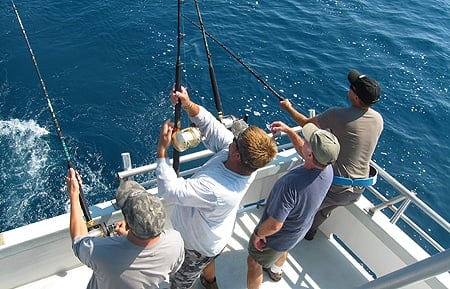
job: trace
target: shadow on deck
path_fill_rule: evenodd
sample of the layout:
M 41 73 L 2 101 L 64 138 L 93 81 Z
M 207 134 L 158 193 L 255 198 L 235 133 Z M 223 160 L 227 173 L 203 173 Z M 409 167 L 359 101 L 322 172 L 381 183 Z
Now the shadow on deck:
M 283 267 L 284 274 L 282 280 L 278 282 L 273 282 L 265 272 L 264 275 L 264 282 L 261 289 L 275 288 L 279 289 L 290 288 L 308 289 L 312 288 L 317 289 L 345 289 L 352 288 L 367 281 L 367 279 L 323 234 L 318 233 L 313 241 L 302 240 L 290 253 L 288 259 Z M 248 239 L 259 220 L 259 216 L 262 212 L 263 208 L 255 209 L 257 208 L 239 214 L 232 238 L 223 252 L 216 261 L 216 272 L 218 285 L 220 289 L 241 289 L 246 288 L 246 281 L 247 263 L 246 265 Z M 202 285 L 196 284 L 195 289 L 201 289 Z

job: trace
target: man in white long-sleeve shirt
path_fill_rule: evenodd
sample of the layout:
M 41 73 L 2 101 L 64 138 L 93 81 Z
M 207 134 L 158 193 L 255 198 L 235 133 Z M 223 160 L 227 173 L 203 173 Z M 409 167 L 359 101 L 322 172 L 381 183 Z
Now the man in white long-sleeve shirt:
M 180 102 L 182 107 L 189 115 L 191 120 L 201 132 L 206 147 L 216 153 L 202 168 L 189 179 L 179 178 L 169 162 L 167 150 L 170 145 L 173 131 L 173 123 L 167 121 L 163 124 L 157 150 L 158 163 L 156 172 L 158 179 L 158 193 L 169 202 L 175 202 L 175 207 L 171 218 L 174 228 L 180 232 L 185 242 L 185 260 L 181 268 L 171 280 L 171 289 L 180 288 L 187 289 L 192 287 L 196 279 L 201 275 L 202 285 L 206 288 L 216 288 L 214 260 L 223 250 L 232 234 L 238 207 L 241 200 L 254 178 L 254 172 L 274 159 L 277 152 L 276 142 L 260 128 L 252 126 L 235 135 L 230 131 L 209 112 L 204 108 L 191 101 L 186 89 L 182 87 L 180 92 L 173 91 L 170 98 L 172 105 Z

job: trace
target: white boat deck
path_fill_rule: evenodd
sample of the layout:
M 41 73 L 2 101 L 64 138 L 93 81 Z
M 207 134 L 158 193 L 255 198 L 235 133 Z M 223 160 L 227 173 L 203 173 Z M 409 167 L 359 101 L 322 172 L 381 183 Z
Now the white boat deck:
M 291 252 L 283 268 L 285 277 L 279 282 L 273 282 L 265 272 L 262 289 L 272 288 L 329 289 L 354 289 L 365 283 L 372 278 L 337 242 L 325 236 L 336 235 L 377 277 L 384 277 L 399 270 L 406 269 L 409 273 L 410 267 L 430 257 L 428 253 L 380 210 L 370 211 L 375 205 L 363 196 L 359 201 L 351 205 L 336 209 L 333 214 L 321 227 L 323 234 L 319 233 L 313 241 L 302 240 Z M 69 231 L 69 214 L 59 216 L 5 232 L 0 233 L 0 288 L 60 289 L 85 288 L 92 273 L 90 269 L 80 264 L 71 251 Z M 248 238 L 258 222 L 262 209 L 254 206 L 242 210 L 238 215 L 234 233 L 223 253 L 216 261 L 216 271 L 218 286 L 222 289 L 237 289 L 246 288 L 247 254 Z M 277 178 L 292 167 L 302 163 L 293 149 L 281 151 L 273 163 L 259 170 L 241 205 L 252 204 L 265 199 L 270 189 Z M 450 289 L 450 276 L 446 259 L 436 259 L 432 266 L 414 266 L 413 276 L 408 276 L 405 289 Z M 112 224 L 124 218 L 111 201 L 90 206 L 91 214 L 95 216 L 97 224 Z M 449 232 L 448 224 L 408 192 L 402 189 L 403 194 L 422 207 Z M 122 176 L 144 173 L 155 168 L 156 163 L 143 168 L 126 170 Z M 388 279 L 388 284 L 404 279 L 402 274 L 394 280 Z M 208 157 L 208 152 L 202 152 L 195 158 Z M 388 180 L 394 179 L 384 171 L 382 177 Z M 171 204 L 165 204 L 169 215 L 171 215 Z M 161 288 L 168 289 L 170 284 L 164 283 Z M 148 192 L 156 194 L 156 188 L 152 188 Z M 426 271 L 435 268 L 430 276 Z M 416 273 L 420 273 L 419 279 L 415 280 Z M 402 286 L 394 286 L 382 288 L 397 288 Z M 195 289 L 202 288 L 197 283 Z M 391 183 L 396 184 L 395 178 Z
M 355 267 L 331 241 L 326 238 L 324 234 L 319 233 L 313 241 L 302 240 L 290 253 L 288 259 L 283 267 L 284 272 L 283 280 L 274 283 L 264 271 L 264 282 L 261 288 L 264 289 L 274 288 L 285 289 L 289 288 L 340 289 L 349 289 L 368 281 L 367 277 Z M 258 216 L 264 209 L 260 208 L 241 214 L 238 219 L 233 236 L 225 250 L 217 260 L 217 280 L 219 288 L 224 289 L 237 289 L 246 288 L 247 249 L 248 239 L 258 221 Z M 200 285 L 195 288 L 202 288 Z
M 342 289 L 352 288 L 368 281 L 367 277 L 352 264 L 333 243 L 322 234 L 318 234 L 313 241 L 302 240 L 290 254 L 284 266 L 284 278 L 279 282 L 273 282 L 264 272 L 264 282 L 261 289 L 276 288 L 283 289 L 287 288 Z M 247 248 L 248 239 L 258 221 L 262 208 L 255 208 L 239 214 L 234 233 L 231 240 L 222 254 L 216 261 L 217 282 L 220 289 L 237 289 L 246 288 Z M 85 266 L 79 267 L 17 288 L 26 289 L 36 289 L 85 288 L 92 273 L 90 269 Z M 161 288 L 169 288 L 168 283 L 163 283 Z M 194 288 L 203 288 L 198 282 Z

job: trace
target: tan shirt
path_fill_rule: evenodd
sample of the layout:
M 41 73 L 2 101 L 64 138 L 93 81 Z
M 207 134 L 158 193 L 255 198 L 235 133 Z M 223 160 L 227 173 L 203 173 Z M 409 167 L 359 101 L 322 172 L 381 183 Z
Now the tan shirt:
M 369 174 L 369 164 L 372 157 L 383 128 L 383 118 L 379 113 L 372 109 L 364 110 L 351 106 L 349 107 L 334 107 L 327 110 L 318 116 L 318 123 L 322 129 L 330 129 L 332 133 L 336 135 L 340 143 L 341 147 L 339 156 L 333 167 L 335 175 L 354 179 L 357 178 L 366 178 Z

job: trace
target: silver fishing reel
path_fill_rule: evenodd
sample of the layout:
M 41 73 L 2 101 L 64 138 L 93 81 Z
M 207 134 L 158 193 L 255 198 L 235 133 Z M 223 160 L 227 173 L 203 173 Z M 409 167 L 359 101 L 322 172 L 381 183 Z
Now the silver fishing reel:
M 231 128 L 233 124 L 237 119 L 235 116 L 231 115 L 225 115 L 227 116 L 223 116 L 221 120 L 220 120 L 225 127 L 229 129 Z
M 189 148 L 193 148 L 197 146 L 201 141 L 201 135 L 200 130 L 196 127 L 189 127 L 179 131 L 172 135 L 172 142 L 173 146 L 177 151 L 182 152 L 188 149 Z

